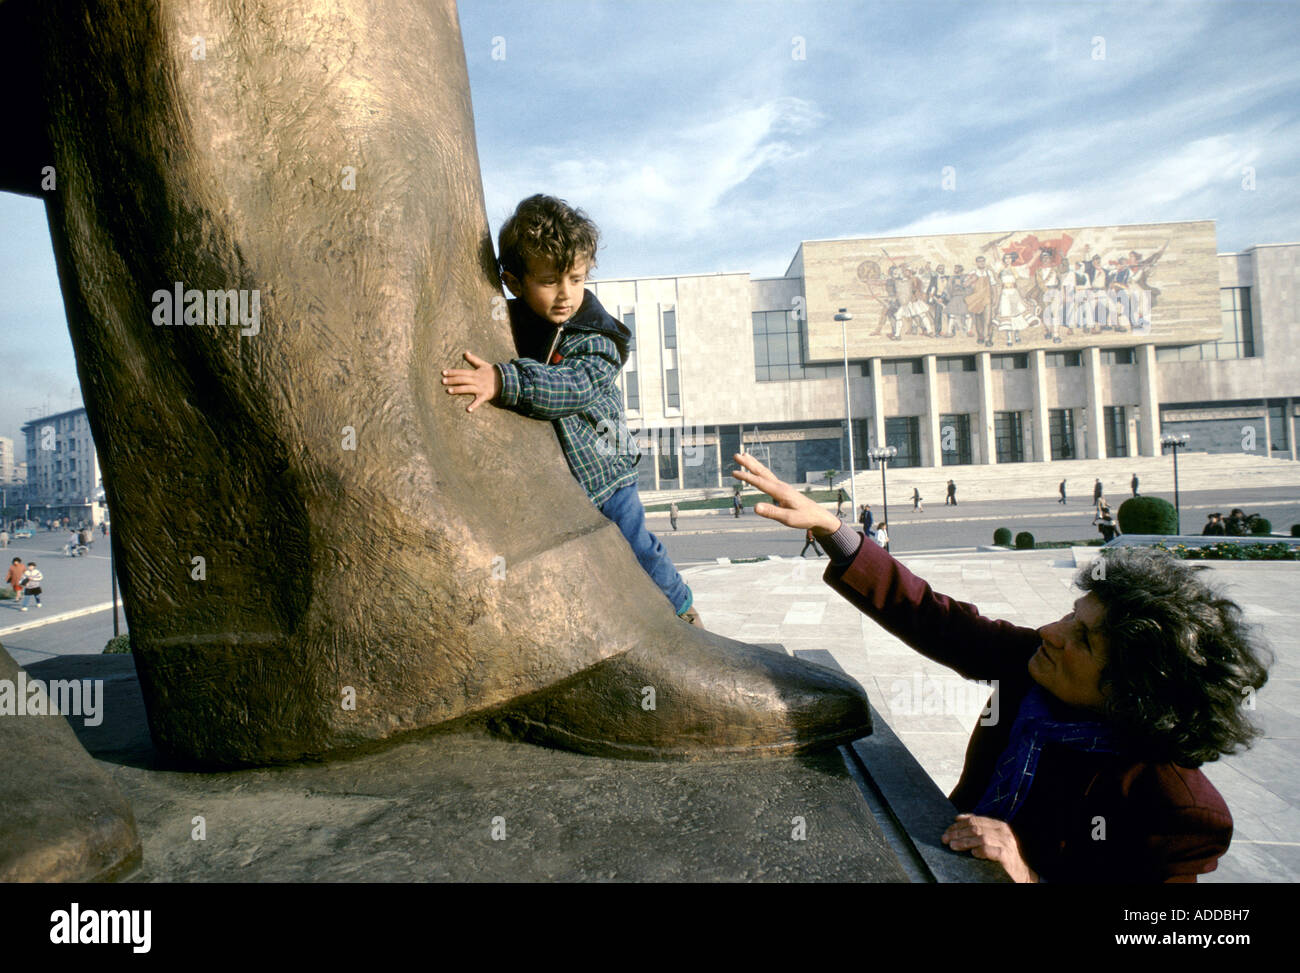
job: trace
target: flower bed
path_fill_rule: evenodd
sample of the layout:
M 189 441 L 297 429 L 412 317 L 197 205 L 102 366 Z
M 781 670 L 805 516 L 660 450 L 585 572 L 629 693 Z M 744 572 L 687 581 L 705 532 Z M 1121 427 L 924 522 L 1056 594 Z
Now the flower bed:
M 1300 560 L 1300 548 L 1282 542 L 1271 544 L 1254 543 L 1245 544 L 1228 541 L 1210 545 L 1190 547 L 1183 544 L 1168 546 L 1162 543 L 1154 544 L 1155 548 L 1168 551 L 1180 558 L 1187 559 L 1262 560 Z

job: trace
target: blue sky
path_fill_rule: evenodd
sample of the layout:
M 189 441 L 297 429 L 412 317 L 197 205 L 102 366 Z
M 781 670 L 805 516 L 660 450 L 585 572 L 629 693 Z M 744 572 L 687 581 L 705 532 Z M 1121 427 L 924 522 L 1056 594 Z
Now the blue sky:
M 494 232 L 520 198 L 542 190 L 586 208 L 604 232 L 597 273 L 604 278 L 743 270 L 762 277 L 783 274 L 800 240 L 1214 218 L 1221 252 L 1300 237 L 1300 3 L 1229 0 L 1173 2 L 830 2 L 678 0 L 460 0 L 488 217 Z M 28 407 L 70 408 L 76 376 L 41 203 L 0 193 L 0 434 L 16 437 Z M 956 188 L 943 189 L 944 168 L 952 167 Z M 1246 168 L 1253 169 L 1254 189 L 1242 188 Z

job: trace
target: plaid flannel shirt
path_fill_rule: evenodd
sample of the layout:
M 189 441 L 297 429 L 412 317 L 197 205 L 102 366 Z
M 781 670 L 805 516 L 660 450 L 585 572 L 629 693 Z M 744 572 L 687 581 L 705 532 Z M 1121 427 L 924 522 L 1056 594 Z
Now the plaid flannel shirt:
M 552 421 L 570 469 L 594 504 L 599 507 L 620 488 L 637 483 L 635 464 L 639 455 L 628 431 L 617 376 L 623 364 L 614 340 L 605 334 L 591 331 L 566 331 L 558 350 L 562 360 L 550 366 L 525 357 L 496 365 L 501 377 L 499 404 L 531 418 Z

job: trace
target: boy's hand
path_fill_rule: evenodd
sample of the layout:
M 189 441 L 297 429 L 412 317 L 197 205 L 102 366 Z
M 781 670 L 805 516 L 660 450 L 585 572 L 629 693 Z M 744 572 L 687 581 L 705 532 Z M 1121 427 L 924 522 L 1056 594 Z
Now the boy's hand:
M 791 527 L 802 529 L 811 529 L 819 538 L 833 533 L 841 527 L 839 519 L 814 501 L 778 478 L 760 462 L 749 454 L 737 453 L 733 458 L 742 466 L 742 470 L 733 471 L 732 476 L 759 489 L 773 498 L 778 506 L 759 502 L 754 508 L 757 514 Z
M 472 413 L 481 402 L 495 400 L 501 393 L 501 382 L 500 375 L 494 365 L 466 351 L 463 356 L 469 364 L 474 365 L 473 369 L 450 369 L 442 371 L 442 384 L 447 387 L 448 394 L 467 394 L 475 396 L 466 411 Z

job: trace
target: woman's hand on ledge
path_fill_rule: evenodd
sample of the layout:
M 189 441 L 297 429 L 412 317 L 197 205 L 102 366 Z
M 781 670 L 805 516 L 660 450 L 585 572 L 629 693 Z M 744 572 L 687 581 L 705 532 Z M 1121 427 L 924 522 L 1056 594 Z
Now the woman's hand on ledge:
M 1022 857 L 1016 836 L 1007 822 L 998 819 L 965 813 L 959 814 L 940 839 L 954 851 L 971 851 L 974 857 L 998 862 L 1015 883 L 1037 883 L 1039 878 Z
M 840 519 L 794 487 L 778 478 L 758 460 L 748 454 L 738 453 L 733 456 L 742 469 L 732 472 L 733 477 L 758 489 L 772 498 L 776 504 L 760 503 L 753 508 L 759 515 L 790 527 L 800 529 L 812 529 L 815 535 L 822 537 L 834 533 L 841 525 Z

